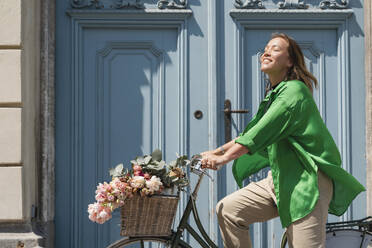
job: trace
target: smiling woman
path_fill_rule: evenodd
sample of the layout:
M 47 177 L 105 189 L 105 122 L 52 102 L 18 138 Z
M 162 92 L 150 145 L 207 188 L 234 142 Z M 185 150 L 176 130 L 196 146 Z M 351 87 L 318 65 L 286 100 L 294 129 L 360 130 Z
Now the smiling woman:
M 270 83 L 270 92 L 261 103 L 257 113 L 239 137 L 215 150 L 202 153 L 202 163 L 204 167 L 214 169 L 235 159 L 233 167 L 233 175 L 241 188 L 243 180 L 264 167 L 270 166 L 271 170 L 266 178 L 258 182 L 254 182 L 222 199 L 216 207 L 222 237 L 225 247 L 252 247 L 249 235 L 249 225 L 255 222 L 262 222 L 279 216 L 283 227 L 287 227 L 288 242 L 291 247 L 325 247 L 325 228 L 328 212 L 338 216 L 342 215 L 356 196 L 365 189 L 354 177 L 341 168 L 341 158 L 337 147 L 320 114 L 312 96 L 313 86 L 317 86 L 317 80 L 306 68 L 303 54 L 296 41 L 284 34 L 275 34 L 265 47 L 265 51 L 261 58 L 261 71 L 268 75 Z
M 316 78 L 309 72 L 305 65 L 304 56 L 299 46 L 295 41 L 284 34 L 274 34 L 269 42 L 266 47 L 264 53 L 261 57 L 261 70 L 269 76 L 269 80 L 273 88 L 277 84 L 278 84 L 284 77 L 285 81 L 297 79 L 305 83 L 310 90 L 313 91 L 313 86 L 317 86 L 318 82 Z M 267 50 L 271 48 L 271 51 Z

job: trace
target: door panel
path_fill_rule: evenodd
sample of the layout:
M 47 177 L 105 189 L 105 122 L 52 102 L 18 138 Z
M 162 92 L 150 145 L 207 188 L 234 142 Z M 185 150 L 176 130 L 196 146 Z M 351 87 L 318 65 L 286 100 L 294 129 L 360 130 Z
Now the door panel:
M 83 61 L 82 102 L 82 122 L 84 126 L 82 130 L 82 172 L 92 173 L 90 177 L 85 176 L 81 182 L 82 192 L 88 192 L 82 195 L 81 212 L 94 200 L 94 189 L 98 181 L 109 181 L 108 170 L 118 163 L 126 162 L 125 167 L 129 166 L 128 162 L 137 154 L 148 154 L 156 148 L 161 148 L 164 136 L 164 123 L 178 123 L 177 112 L 178 102 L 173 97 L 178 94 L 178 88 L 172 85 L 177 76 L 177 55 L 168 51 L 177 51 L 177 30 L 160 30 L 87 29 L 83 36 L 84 44 Z M 114 219 L 103 225 L 98 227 L 98 233 L 103 236 L 97 240 L 89 238 L 91 232 L 84 232 L 81 241 L 81 247 L 92 247 L 96 243 L 102 243 L 97 247 L 101 247 L 119 238 L 119 212 L 116 210 Z M 81 224 L 78 230 L 96 229 L 97 225 L 90 222 L 85 216 L 81 216 Z M 168 130 L 167 135 L 176 135 L 179 131 L 176 125 Z M 172 106 L 165 107 L 165 101 L 175 102 Z M 171 147 L 164 152 L 171 152 Z M 167 94 L 163 95 L 166 88 Z

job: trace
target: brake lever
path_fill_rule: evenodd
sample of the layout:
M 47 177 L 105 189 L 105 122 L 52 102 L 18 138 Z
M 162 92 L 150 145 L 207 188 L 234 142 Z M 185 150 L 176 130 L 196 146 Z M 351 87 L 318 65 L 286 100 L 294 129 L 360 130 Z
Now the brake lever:
M 202 168 L 201 157 L 201 156 L 202 155 L 198 154 L 193 156 L 190 162 L 191 173 L 192 172 L 198 175 L 204 174 L 208 176 L 212 181 L 213 183 L 214 181 L 214 180 L 210 174 L 206 171 L 206 168 Z

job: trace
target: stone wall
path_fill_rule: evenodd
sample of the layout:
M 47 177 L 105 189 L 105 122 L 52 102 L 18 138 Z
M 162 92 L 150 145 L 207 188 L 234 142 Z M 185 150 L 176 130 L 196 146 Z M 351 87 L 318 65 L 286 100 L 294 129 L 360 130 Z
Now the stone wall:
M 39 141 L 38 120 L 39 99 L 40 51 L 40 15 L 39 11 L 40 0 L 0 0 L 0 7 L 0 197 L 1 201 L 0 208 L 0 247 L 40 247 L 41 237 L 35 234 L 32 226 L 33 220 L 37 215 L 37 177 L 37 172 Z
M 22 159 L 21 154 L 22 138 L 22 105 L 21 82 L 21 0 L 6 0 L 1 2 L 0 7 L 0 197 L 5 204 L 0 204 L 0 222 L 9 221 L 22 221 L 24 217 L 22 202 L 23 193 L 22 188 Z

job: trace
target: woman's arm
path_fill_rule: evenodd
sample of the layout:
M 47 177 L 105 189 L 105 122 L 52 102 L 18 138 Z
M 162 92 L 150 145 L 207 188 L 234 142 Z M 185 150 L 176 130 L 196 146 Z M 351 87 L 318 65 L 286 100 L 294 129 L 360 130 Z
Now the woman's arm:
M 235 144 L 235 139 L 225 144 L 227 146 L 228 144 L 228 148 L 227 150 L 223 155 L 207 154 L 202 155 L 202 163 L 203 167 L 212 169 L 216 170 L 217 166 L 224 165 L 231 161 L 236 159 L 244 154 L 248 153 L 249 151 L 246 147 L 240 144 L 236 143 Z
M 228 151 L 235 143 L 235 141 L 238 137 L 219 147 L 214 150 L 206 151 L 201 153 L 202 156 L 209 155 L 222 155 Z

